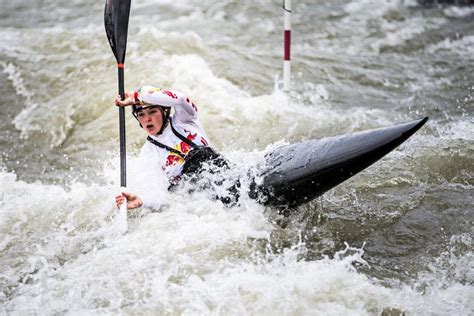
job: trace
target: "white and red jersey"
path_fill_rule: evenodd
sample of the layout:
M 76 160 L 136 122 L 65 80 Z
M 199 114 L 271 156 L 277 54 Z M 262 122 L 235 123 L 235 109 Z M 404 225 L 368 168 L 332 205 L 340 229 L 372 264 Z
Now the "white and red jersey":
M 203 128 L 197 119 L 197 108 L 193 102 L 184 94 L 180 92 L 165 90 L 161 88 L 152 86 L 144 86 L 137 91 L 135 97 L 141 101 L 149 104 L 165 106 L 173 108 L 174 112 L 170 117 L 171 123 L 177 132 L 188 139 L 193 143 L 199 146 L 209 146 L 211 145 Z M 158 162 L 161 166 L 171 183 L 179 179 L 182 172 L 184 161 L 183 157 L 167 149 L 158 146 L 148 141 L 146 141 L 141 150 L 141 156 L 147 159 L 152 159 Z M 174 149 L 185 155 L 193 148 L 173 133 L 170 123 L 158 136 L 149 136 L 156 141 L 166 146 Z

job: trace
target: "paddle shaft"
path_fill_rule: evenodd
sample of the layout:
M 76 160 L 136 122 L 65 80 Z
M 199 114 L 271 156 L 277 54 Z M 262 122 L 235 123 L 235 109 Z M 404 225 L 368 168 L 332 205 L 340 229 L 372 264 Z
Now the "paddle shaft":
M 124 107 L 119 107 L 119 124 L 120 146 L 120 161 L 121 183 L 121 187 L 126 187 L 126 141 L 125 118 L 125 111 Z M 119 93 L 123 101 L 125 99 L 124 78 L 124 72 L 123 63 L 120 67 L 119 63 L 118 72 L 118 79 Z
M 118 88 L 121 99 L 125 100 L 124 77 L 124 67 L 127 39 L 129 15 L 130 12 L 131 0 L 106 0 L 104 14 L 104 24 L 107 37 L 112 50 L 117 60 L 118 72 Z M 119 125 L 120 147 L 120 161 L 121 183 L 122 188 L 126 187 L 126 154 L 125 111 L 123 107 L 119 107 Z

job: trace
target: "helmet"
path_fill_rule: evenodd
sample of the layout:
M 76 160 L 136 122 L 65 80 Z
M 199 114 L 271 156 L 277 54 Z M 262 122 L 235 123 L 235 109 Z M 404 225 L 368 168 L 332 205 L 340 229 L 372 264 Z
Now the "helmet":
M 162 114 L 163 118 L 163 124 L 160 130 L 157 135 L 161 134 L 168 124 L 171 110 L 171 107 L 162 105 L 163 104 L 158 103 L 160 100 L 149 96 L 155 92 L 158 92 L 164 90 L 158 87 L 150 86 L 144 86 L 139 88 L 134 92 L 134 96 L 135 104 L 132 105 L 132 113 L 134 117 L 138 120 L 137 113 L 141 110 L 146 108 L 153 107 L 159 108 Z M 140 122 L 140 127 L 143 127 Z

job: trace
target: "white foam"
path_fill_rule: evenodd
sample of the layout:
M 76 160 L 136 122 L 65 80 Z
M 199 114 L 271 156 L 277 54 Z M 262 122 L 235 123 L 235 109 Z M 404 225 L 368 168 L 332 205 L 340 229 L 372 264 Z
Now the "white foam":
M 474 54 L 474 36 L 465 36 L 458 39 L 446 39 L 438 43 L 428 46 L 426 49 L 428 52 L 433 54 L 445 51 L 448 51 L 465 58 L 468 60 L 471 59 Z
M 470 149 L 470 142 L 474 140 L 474 122 L 467 120 L 458 121 L 442 126 L 436 126 L 437 138 L 447 141 L 457 141 L 455 140 L 467 141 L 466 144 Z
M 168 193 L 159 176 L 148 172 L 156 169 L 143 170 L 143 162 L 132 157 L 129 162 L 129 190 L 154 189 L 170 206 L 157 213 L 146 212 L 128 219 L 130 229 L 125 235 L 114 227 L 114 207 L 112 202 L 119 176 L 116 168 L 106 167 L 103 176 L 108 184 L 104 186 L 75 183 L 66 189 L 38 182 L 29 184 L 18 180 L 15 175 L 4 171 L 0 172 L 2 198 L 0 218 L 1 250 L 10 254 L 8 260 L 2 260 L 2 280 L 16 289 L 15 295 L 0 297 L 5 313 L 29 313 L 40 309 L 46 314 L 59 312 L 78 313 L 209 313 L 225 314 L 248 313 L 295 313 L 306 312 L 333 315 L 379 313 L 387 306 L 413 313 L 423 313 L 432 309 L 433 301 L 443 298 L 435 307 L 440 311 L 452 311 L 456 302 L 460 305 L 456 309 L 465 312 L 471 298 L 467 287 L 459 283 L 431 283 L 423 295 L 410 286 L 387 288 L 357 271 L 353 263 L 364 264 L 362 249 L 348 247 L 331 258 L 308 261 L 304 260 L 306 249 L 301 241 L 291 248 L 274 252 L 271 246 L 274 232 L 280 230 L 264 215 L 263 208 L 243 195 L 241 206 L 230 209 L 200 193 L 189 195 Z M 235 151 L 230 155 L 231 159 L 258 162 L 261 157 L 260 153 L 249 154 Z M 433 281 L 434 275 L 422 275 L 419 282 Z M 462 262 L 453 261 L 460 268 L 459 275 L 466 275 Z M 470 240 L 462 236 L 452 241 L 464 243 Z M 118 165 L 116 160 L 111 165 Z
M 474 8 L 468 6 L 464 7 L 456 6 L 449 6 L 444 9 L 444 12 L 447 16 L 452 17 L 465 17 L 474 13 Z
M 422 296 L 417 295 L 416 302 L 410 310 L 415 314 L 427 313 L 444 314 L 453 314 L 464 315 L 471 314 L 473 310 L 474 296 L 471 285 L 474 280 L 474 253 L 465 249 L 472 249 L 472 237 L 467 234 L 455 235 L 450 238 L 450 247 L 439 256 L 429 267 L 429 272 L 424 272 L 419 274 L 413 288 L 419 287 L 424 288 Z M 408 305 L 410 300 L 415 303 L 413 298 L 406 297 Z M 405 292 L 409 293 L 410 289 Z

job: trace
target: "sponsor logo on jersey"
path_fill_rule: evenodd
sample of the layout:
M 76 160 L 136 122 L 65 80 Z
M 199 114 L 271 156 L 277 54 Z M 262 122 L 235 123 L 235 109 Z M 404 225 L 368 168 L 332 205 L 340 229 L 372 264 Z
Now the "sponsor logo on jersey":
M 167 167 L 173 165 L 179 164 L 183 164 L 184 163 L 184 159 L 180 156 L 179 155 L 172 152 L 169 152 L 169 153 L 166 159 L 166 163 L 165 166 Z M 174 148 L 175 149 L 186 155 L 192 148 L 191 146 L 183 141 L 179 142 Z M 192 134 L 190 131 L 185 130 L 183 131 L 188 135 L 185 137 L 191 141 L 194 141 L 197 135 L 197 133 Z M 201 142 L 205 141 L 202 137 Z

